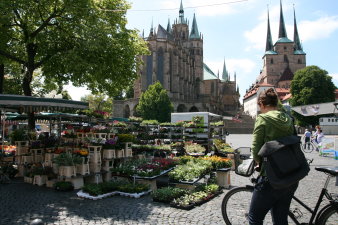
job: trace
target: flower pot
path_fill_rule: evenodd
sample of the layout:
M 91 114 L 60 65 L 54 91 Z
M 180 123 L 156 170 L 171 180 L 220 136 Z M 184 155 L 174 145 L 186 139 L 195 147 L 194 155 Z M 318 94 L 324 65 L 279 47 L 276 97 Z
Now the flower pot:
M 125 156 L 124 152 L 125 154 L 125 149 L 119 149 L 121 150 L 116 150 L 116 158 L 124 158 Z
M 35 175 L 33 179 L 33 185 L 37 185 L 40 186 L 45 185 L 47 180 L 47 176 L 45 175 Z
M 103 159 L 111 159 L 116 158 L 116 154 L 115 149 L 104 149 L 103 152 Z
M 76 176 L 76 167 L 74 166 L 60 166 L 59 169 L 59 175 L 62 176 L 67 177 L 71 177 Z
M 87 175 L 90 174 L 89 164 L 77 164 L 76 166 L 76 170 L 77 174 L 83 175 Z

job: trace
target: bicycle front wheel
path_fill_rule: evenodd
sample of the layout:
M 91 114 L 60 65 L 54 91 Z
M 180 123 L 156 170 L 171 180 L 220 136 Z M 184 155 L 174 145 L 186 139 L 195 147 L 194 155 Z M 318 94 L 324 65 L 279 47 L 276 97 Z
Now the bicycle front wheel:
M 337 225 L 338 223 L 338 209 L 336 207 L 332 206 L 330 206 L 322 213 L 318 219 L 316 224 L 319 225 Z
M 253 187 L 239 187 L 231 190 L 225 195 L 221 205 L 223 219 L 227 225 L 233 225 L 237 224 L 239 225 L 248 224 L 248 215 L 251 199 L 252 197 Z

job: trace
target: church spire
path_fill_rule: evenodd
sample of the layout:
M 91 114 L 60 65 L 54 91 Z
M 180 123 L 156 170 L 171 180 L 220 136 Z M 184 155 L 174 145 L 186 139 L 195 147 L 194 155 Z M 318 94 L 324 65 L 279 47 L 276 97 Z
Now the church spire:
M 303 51 L 300 41 L 300 40 L 297 27 L 296 19 L 295 8 L 294 11 L 294 50 L 297 51 Z
M 195 13 L 194 14 L 192 26 L 192 29 L 190 34 L 190 38 L 194 38 L 198 39 L 200 38 L 200 34 L 199 33 L 197 24 L 196 20 Z
M 279 40 L 281 38 L 287 38 L 287 35 L 285 25 L 283 14 L 282 4 L 281 0 L 280 1 L 280 17 L 279 30 L 279 34 L 278 36 Z
M 222 79 L 225 81 L 228 81 L 228 72 L 226 68 L 225 59 L 224 62 L 222 75 Z
M 182 0 L 181 0 L 179 14 L 179 19 L 178 23 L 181 24 L 186 24 L 186 22 L 184 18 L 184 12 Z
M 269 51 L 273 51 L 273 46 L 271 32 L 270 26 L 269 11 L 268 12 L 268 17 L 267 32 L 266 47 L 265 51 L 267 52 Z
M 169 33 L 172 33 L 172 28 L 171 27 L 170 20 L 168 17 L 168 22 L 166 31 Z

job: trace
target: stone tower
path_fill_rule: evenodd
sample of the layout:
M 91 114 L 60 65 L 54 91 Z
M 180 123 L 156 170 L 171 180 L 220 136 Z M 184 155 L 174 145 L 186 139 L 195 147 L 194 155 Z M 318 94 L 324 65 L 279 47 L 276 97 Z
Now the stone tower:
M 285 27 L 282 5 L 280 3 L 280 13 L 279 32 L 278 39 L 274 46 L 272 43 L 269 14 L 268 15 L 267 36 L 265 53 L 263 59 L 264 64 L 261 72 L 257 79 L 257 83 L 265 83 L 274 85 L 277 88 L 289 88 L 295 72 L 300 69 L 304 68 L 306 65 L 306 55 L 302 48 L 299 37 L 298 32 L 296 20 L 295 11 L 294 12 L 294 40 L 292 41 L 287 37 L 287 33 Z

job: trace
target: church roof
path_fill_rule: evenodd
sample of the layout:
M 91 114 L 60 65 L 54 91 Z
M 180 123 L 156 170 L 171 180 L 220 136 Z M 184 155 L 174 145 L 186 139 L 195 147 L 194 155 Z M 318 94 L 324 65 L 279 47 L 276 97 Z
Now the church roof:
M 284 71 L 282 75 L 279 80 L 280 81 L 285 81 L 292 80 L 294 75 L 288 66 Z
M 164 39 L 173 40 L 173 36 L 169 33 L 168 33 L 166 29 L 165 29 L 160 25 L 158 25 L 157 35 L 157 39 Z
M 203 64 L 203 80 L 210 80 L 219 79 L 209 67 L 204 63 Z
M 295 11 L 294 9 L 294 54 L 299 55 L 303 55 L 306 53 L 303 50 L 300 40 L 297 27 Z
M 268 13 L 268 19 L 267 30 L 267 34 L 266 45 L 265 54 L 273 53 L 277 54 L 278 53 L 274 52 L 273 48 L 272 39 L 270 26 L 269 11 Z

